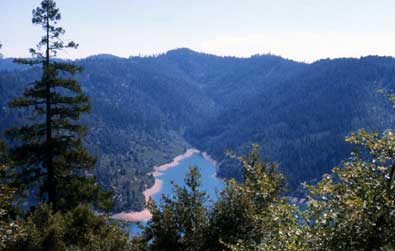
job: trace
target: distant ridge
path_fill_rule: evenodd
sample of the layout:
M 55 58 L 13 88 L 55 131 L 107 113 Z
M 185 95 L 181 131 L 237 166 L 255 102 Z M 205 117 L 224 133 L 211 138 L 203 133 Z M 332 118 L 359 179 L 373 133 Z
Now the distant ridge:
M 121 57 L 110 54 L 98 54 L 96 55 L 92 55 L 85 58 L 80 59 L 78 60 L 89 59 L 120 59 L 124 57 Z
M 76 76 L 92 99 L 92 114 L 86 119 L 91 129 L 87 143 L 99 159 L 96 174 L 102 184 L 115 189 L 117 196 L 117 210 L 129 209 L 140 210 L 145 200 L 141 192 L 146 184 L 152 185 L 153 179 L 148 175 L 154 165 L 165 163 L 189 147 L 195 147 L 209 153 L 218 163 L 218 174 L 223 177 L 241 177 L 240 169 L 237 162 L 226 157 L 224 150 L 229 149 L 241 154 L 248 150 L 251 143 L 260 143 L 264 157 L 279 162 L 288 180 L 288 192 L 296 196 L 302 193 L 300 183 L 304 181 L 313 182 L 347 156 L 352 148 L 343 138 L 352 131 L 362 127 L 372 131 L 395 127 L 395 114 L 387 100 L 377 93 L 377 89 L 395 90 L 395 59 L 391 57 L 370 56 L 358 58 L 325 59 L 307 64 L 272 55 L 259 55 L 248 58 L 222 57 L 198 52 L 185 48 L 179 48 L 157 56 L 123 58 L 107 54 L 101 54 L 78 60 L 78 64 L 84 67 L 84 72 Z M 21 72 L 13 64 L 11 59 L 0 59 L 0 130 L 18 121 L 18 117 L 9 112 L 7 105 L 9 98 L 20 92 L 24 85 L 38 76 L 36 68 Z
M 165 57 L 189 57 L 194 56 L 199 57 L 223 58 L 234 59 L 239 59 L 244 60 L 262 58 L 274 58 L 283 59 L 295 62 L 307 64 L 314 64 L 320 62 L 330 61 L 335 60 L 355 60 L 367 58 L 379 58 L 386 59 L 390 60 L 395 58 L 393 56 L 389 56 L 369 55 L 358 57 L 325 58 L 321 59 L 308 63 L 286 58 L 282 56 L 269 53 L 263 54 L 258 53 L 247 57 L 227 56 L 217 55 L 213 53 L 204 52 L 200 52 L 184 47 L 177 48 L 172 49 L 162 53 L 150 55 L 131 55 L 127 57 L 118 56 L 111 54 L 105 53 L 87 56 L 87 57 L 71 60 L 69 61 L 80 61 L 86 59 L 137 59 Z M 10 57 L 5 58 L 0 58 L 0 70 L 12 70 L 17 68 L 20 69 L 27 66 L 19 66 L 13 62 L 14 58 Z M 64 60 L 63 58 L 58 60 Z

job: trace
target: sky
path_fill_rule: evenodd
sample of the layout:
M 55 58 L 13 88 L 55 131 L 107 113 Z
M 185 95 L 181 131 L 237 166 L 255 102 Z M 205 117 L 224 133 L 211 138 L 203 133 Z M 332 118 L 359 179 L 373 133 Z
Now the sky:
M 358 57 L 368 55 L 380 55 L 395 56 L 395 0 L 56 0 L 62 14 L 61 24 L 66 30 L 65 41 L 74 40 L 80 44 L 79 50 L 68 51 L 58 56 L 65 58 L 82 58 L 90 55 L 106 53 L 124 57 L 140 55 L 155 55 L 176 48 L 186 47 L 196 51 L 225 56 L 247 57 L 251 55 L 269 53 L 304 62 L 312 62 L 321 58 Z M 0 41 L 3 45 L 2 54 L 8 57 L 29 57 L 28 49 L 35 46 L 42 34 L 41 28 L 31 24 L 32 9 L 40 4 L 40 0 L 0 0 Z

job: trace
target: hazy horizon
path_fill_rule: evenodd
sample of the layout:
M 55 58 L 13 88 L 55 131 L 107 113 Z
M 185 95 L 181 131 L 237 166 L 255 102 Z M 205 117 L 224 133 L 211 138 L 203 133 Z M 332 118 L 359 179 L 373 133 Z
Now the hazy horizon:
M 142 58 L 147 57 L 157 57 L 168 53 L 173 51 L 182 50 L 186 49 L 194 52 L 200 54 L 204 54 L 212 56 L 221 57 L 237 58 L 242 59 L 246 59 L 257 56 L 271 56 L 280 57 L 284 59 L 302 63 L 310 64 L 322 60 L 330 59 L 332 60 L 344 58 L 357 59 L 365 57 L 373 56 L 382 57 L 390 57 L 395 58 L 395 56 L 389 55 L 384 55 L 370 54 L 358 56 L 341 57 L 343 56 L 328 58 L 330 57 L 324 58 L 319 58 L 312 61 L 303 61 L 290 58 L 285 55 L 279 55 L 271 53 L 260 53 L 252 54 L 247 56 L 221 55 L 216 54 L 202 51 L 198 51 L 190 48 L 184 47 L 180 47 L 178 48 L 170 49 L 166 51 L 154 54 L 141 55 L 143 54 L 138 55 L 120 56 L 109 53 L 101 53 L 89 55 L 83 57 L 77 58 L 73 58 L 57 57 L 57 59 L 64 60 L 82 60 L 90 57 L 101 56 L 111 56 L 119 58 L 126 59 L 134 57 L 138 57 Z M 18 57 L 12 57 L 4 55 L 3 59 L 13 59 Z
M 283 0 L 278 1 L 260 0 L 235 1 L 230 3 L 224 0 L 207 0 L 188 2 L 177 0 L 162 2 L 155 0 L 119 0 L 115 3 L 102 0 L 58 0 L 57 4 L 62 13 L 62 19 L 60 23 L 66 30 L 65 38 L 74 40 L 80 44 L 80 48 L 75 51 L 70 50 L 58 56 L 71 59 L 82 58 L 99 54 L 110 54 L 122 57 L 155 55 L 177 48 L 189 48 L 195 51 L 222 56 L 248 57 L 255 54 L 272 54 L 302 62 L 312 62 L 324 58 L 357 57 L 369 55 L 395 56 L 395 10 L 393 1 L 384 0 L 379 3 L 366 0 L 358 1 L 346 0 L 341 2 L 304 0 L 299 1 Z M 20 0 L 16 1 L 0 1 L 3 14 L 0 18 L 0 41 L 3 45 L 2 53 L 7 57 L 29 57 L 28 49 L 34 46 L 39 39 L 40 28 L 31 24 L 31 11 L 39 4 L 40 0 Z

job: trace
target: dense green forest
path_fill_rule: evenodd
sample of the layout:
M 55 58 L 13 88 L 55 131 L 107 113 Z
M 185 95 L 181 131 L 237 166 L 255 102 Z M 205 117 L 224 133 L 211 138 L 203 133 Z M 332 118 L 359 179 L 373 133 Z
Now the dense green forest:
M 54 0 L 43 0 L 40 5 L 32 11 L 32 23 L 42 28 L 43 35 L 36 46 L 29 50 L 33 58 L 28 59 L 15 59 L 14 63 L 30 66 L 40 65 L 40 72 L 35 72 L 39 77 L 28 79 L 22 93 L 16 95 L 8 102 L 9 112 L 20 111 L 15 124 L 5 130 L 6 139 L 10 143 L 8 148 L 4 142 L 0 141 L 0 250 L 126 250 L 129 246 L 128 237 L 117 224 L 109 222 L 108 213 L 113 207 L 113 192 L 99 185 L 93 173 L 96 160 L 86 148 L 83 140 L 89 130 L 80 120 L 80 116 L 89 112 L 91 108 L 89 98 L 84 92 L 79 82 L 73 78 L 75 74 L 82 71 L 81 67 L 71 62 L 53 60 L 59 51 L 78 48 L 78 44 L 72 41 L 66 42 L 62 39 L 65 31 L 58 23 L 62 18 Z
M 388 57 L 367 57 L 359 59 L 322 60 L 311 64 L 300 63 L 269 55 L 246 58 L 218 57 L 181 49 L 153 57 L 118 58 L 110 55 L 100 55 L 74 61 L 56 59 L 57 53 L 62 50 L 79 48 L 77 43 L 64 41 L 65 30 L 59 24 L 62 18 L 54 0 L 43 0 L 33 11 L 32 23 L 42 28 L 42 36 L 35 49 L 29 49 L 32 58 L 0 59 L 0 129 L 5 132 L 0 144 L 0 250 L 41 250 L 46 251 L 87 250 L 119 251 L 210 250 L 245 251 L 249 250 L 314 251 L 322 250 L 395 251 L 395 154 L 394 113 L 395 96 L 391 90 L 395 74 L 395 59 Z M 210 198 L 200 188 L 200 174 L 197 167 L 191 167 L 183 186 L 174 185 L 174 195 L 163 197 L 159 203 L 150 200 L 147 205 L 152 214 L 141 234 L 130 239 L 120 224 L 109 217 L 112 212 L 145 207 L 141 192 L 154 181 L 151 172 L 154 165 L 165 162 L 191 146 L 196 146 L 218 159 L 218 174 L 228 179 L 215 204 L 207 204 Z M 304 195 L 308 202 L 302 205 L 292 204 L 289 195 Z
M 249 58 L 220 57 L 198 53 L 185 49 L 178 49 L 158 56 L 122 58 L 109 55 L 94 56 L 73 62 L 84 67 L 85 71 L 76 76 L 91 99 L 92 113 L 82 118 L 90 127 L 86 142 L 93 154 L 99 156 L 95 173 L 102 185 L 114 189 L 117 195 L 116 210 L 141 209 L 143 205 L 142 191 L 146 185 L 152 184 L 152 178 L 148 174 L 154 165 L 167 162 L 191 145 L 209 153 L 218 161 L 218 176 L 241 179 L 241 168 L 239 162 L 226 157 L 225 150 L 231 150 L 244 155 L 251 143 L 259 143 L 267 158 L 279 161 L 288 181 L 287 192 L 296 196 L 303 196 L 304 192 L 300 184 L 304 181 L 314 182 L 323 174 L 346 157 L 353 147 L 342 139 L 351 132 L 361 127 L 373 130 L 381 130 L 392 127 L 395 120 L 388 103 L 377 91 L 382 88 L 391 90 L 395 68 L 395 59 L 387 57 L 366 57 L 359 59 L 349 59 L 323 60 L 310 64 L 299 63 L 270 55 L 259 55 Z M 2 127 L 7 127 L 20 119 L 20 114 L 8 111 L 7 104 L 11 97 L 20 93 L 26 81 L 39 77 L 39 69 L 24 69 L 4 62 L 0 76 L 0 86 Z
M 200 175 L 196 167 L 191 167 L 189 174 L 185 177 L 185 187 L 174 186 L 174 195 L 164 196 L 159 204 L 150 201 L 149 207 L 154 216 L 144 228 L 143 233 L 132 240 L 132 250 L 138 251 L 157 250 L 218 250 L 241 251 L 260 250 L 271 251 L 276 250 L 303 251 L 334 250 L 367 251 L 380 250 L 391 251 L 395 250 L 395 242 L 393 236 L 395 225 L 395 217 L 394 178 L 395 174 L 394 155 L 394 134 L 392 130 L 381 133 L 369 133 L 362 129 L 348 136 L 346 140 L 358 148 L 342 165 L 333 169 L 331 174 L 325 174 L 317 185 L 304 185 L 308 191 L 308 203 L 302 206 L 290 203 L 288 198 L 283 196 L 286 180 L 278 168 L 277 163 L 263 161 L 260 157 L 259 146 L 253 144 L 251 152 L 237 159 L 242 162 L 243 177 L 240 183 L 233 179 L 228 181 L 224 190 L 220 192 L 218 201 L 211 207 L 205 206 L 208 199 L 205 192 L 200 189 Z

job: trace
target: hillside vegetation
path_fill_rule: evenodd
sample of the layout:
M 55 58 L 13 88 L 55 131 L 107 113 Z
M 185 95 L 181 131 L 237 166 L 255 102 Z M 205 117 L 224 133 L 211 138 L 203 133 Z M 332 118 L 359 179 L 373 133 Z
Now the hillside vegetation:
M 100 183 L 116 191 L 116 211 L 143 208 L 142 190 L 153 183 L 153 178 L 148 174 L 154 165 L 167 162 L 190 146 L 206 151 L 219 161 L 218 176 L 241 179 L 241 168 L 238 162 L 226 157 L 225 150 L 229 150 L 245 155 L 250 143 L 259 143 L 267 159 L 279 161 L 288 182 L 287 192 L 297 196 L 302 194 L 300 183 L 304 181 L 313 182 L 348 155 L 352 148 L 343 138 L 356 129 L 382 130 L 393 127 L 395 118 L 387 102 L 377 91 L 382 88 L 391 90 L 394 86 L 395 62 L 394 58 L 373 56 L 356 59 L 349 58 L 319 61 L 311 64 L 300 63 L 271 55 L 259 55 L 248 58 L 220 57 L 195 52 L 188 49 L 177 49 L 155 57 L 140 57 L 120 58 L 109 55 L 98 55 L 75 61 L 86 70 L 76 76 L 91 99 L 92 107 L 91 114 L 82 118 L 89 124 L 89 133 L 86 142 L 93 154 L 99 157 L 95 171 Z M 15 67 L 8 59 L 2 59 L 0 65 L 1 127 L 5 128 L 17 122 L 22 114 L 11 113 L 6 105 L 10 98 L 20 93 L 25 83 L 39 77 L 40 68 L 27 69 Z

